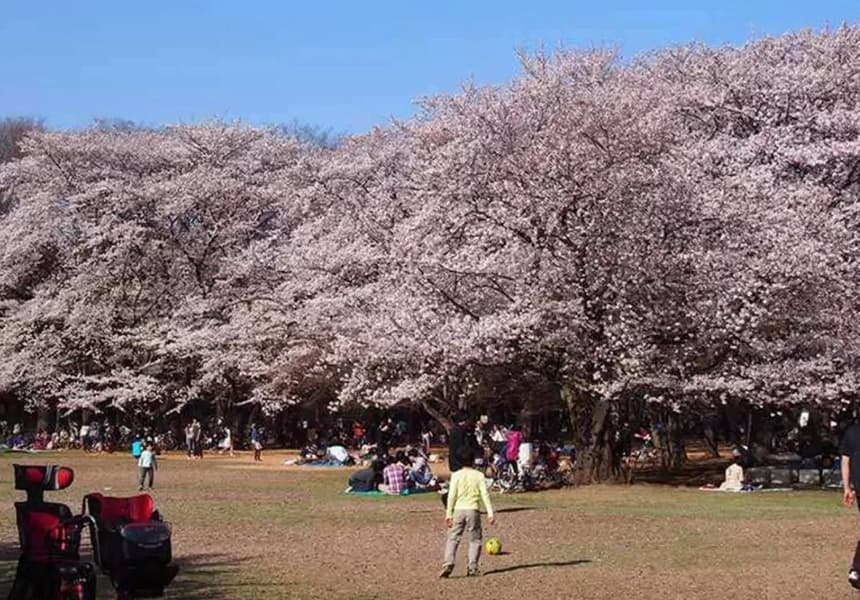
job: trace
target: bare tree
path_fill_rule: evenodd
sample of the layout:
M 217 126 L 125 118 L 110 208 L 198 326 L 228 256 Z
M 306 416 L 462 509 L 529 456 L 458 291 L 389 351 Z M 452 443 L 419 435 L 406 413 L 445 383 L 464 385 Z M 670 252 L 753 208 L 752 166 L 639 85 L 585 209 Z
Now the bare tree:
M 114 132 L 125 133 L 147 130 L 151 128 L 131 120 L 119 118 L 107 118 L 101 117 L 93 120 L 93 127 L 98 130 Z
M 43 124 L 41 120 L 30 117 L 13 117 L 0 120 L 0 163 L 7 162 L 21 157 L 20 142 L 28 133 L 43 129 Z
M 334 149 L 341 145 L 346 135 L 329 128 L 324 128 L 320 126 L 304 123 L 294 119 L 291 123 L 279 125 L 275 129 L 281 134 L 295 139 L 302 145 L 314 148 L 325 149 Z

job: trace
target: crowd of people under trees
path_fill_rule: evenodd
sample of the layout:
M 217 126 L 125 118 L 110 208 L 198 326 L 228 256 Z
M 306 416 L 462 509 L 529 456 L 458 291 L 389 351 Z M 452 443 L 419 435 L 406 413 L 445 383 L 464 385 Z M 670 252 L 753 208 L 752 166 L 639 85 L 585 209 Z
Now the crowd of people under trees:
M 156 452 L 185 451 L 190 459 L 201 459 L 205 452 L 233 455 L 236 449 L 251 450 L 259 462 L 263 448 L 292 447 L 300 450 L 295 464 L 374 465 L 375 487 L 382 483 L 382 470 L 393 462 L 410 470 L 418 460 L 421 485 L 429 483 L 429 460 L 446 447 L 457 424 L 452 418 L 450 430 L 426 415 L 418 419 L 414 412 L 365 418 L 347 418 L 331 415 L 323 420 L 297 419 L 288 435 L 277 436 L 271 420 L 250 421 L 243 427 L 228 425 L 223 418 L 195 419 L 172 419 L 170 427 L 119 423 L 115 420 L 94 418 L 79 426 L 70 417 L 57 429 L 24 427 L 21 422 L 0 421 L 0 447 L 34 450 L 81 449 L 90 453 L 125 451 L 136 441 L 153 444 Z M 796 456 L 796 463 L 812 468 L 830 468 L 836 460 L 838 441 L 852 419 L 851 411 L 802 410 L 742 413 L 730 419 L 730 411 L 705 411 L 698 419 L 681 422 L 677 431 L 662 419 L 650 420 L 633 412 L 611 414 L 604 433 L 609 437 L 605 458 L 611 473 L 620 479 L 647 450 L 652 462 L 645 466 L 655 469 L 671 469 L 674 453 L 686 454 L 686 445 L 693 439 L 716 457 L 722 444 L 732 447 L 741 466 L 768 465 L 773 456 Z M 468 421 L 469 438 L 482 449 L 488 465 L 500 457 L 517 462 L 520 445 L 527 445 L 541 463 L 556 466 L 562 452 L 575 461 L 577 450 L 582 449 L 592 435 L 587 421 L 578 435 L 567 427 L 547 429 L 539 421 L 522 420 L 512 416 L 484 414 Z

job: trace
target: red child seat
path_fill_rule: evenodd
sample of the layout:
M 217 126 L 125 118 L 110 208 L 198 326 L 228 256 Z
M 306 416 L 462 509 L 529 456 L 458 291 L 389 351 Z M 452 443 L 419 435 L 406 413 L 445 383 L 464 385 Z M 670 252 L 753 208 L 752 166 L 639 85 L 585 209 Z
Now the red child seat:
M 99 492 L 84 496 L 84 512 L 94 518 L 97 527 L 99 551 L 97 561 L 104 571 L 109 574 L 118 591 L 137 597 L 159 597 L 178 572 L 178 566 L 172 564 L 171 528 L 169 524 L 162 521 L 151 496 L 144 494 L 125 498 L 105 496 Z
M 79 560 L 80 528 L 69 523 L 72 516 L 69 508 L 63 504 L 45 503 L 34 505 L 23 503 L 15 503 L 19 532 L 19 536 L 23 554 L 32 562 L 47 563 L 63 560 Z
M 105 496 L 100 493 L 91 493 L 84 497 L 84 507 L 97 521 L 101 527 L 116 529 L 121 526 L 130 523 L 146 522 L 157 518 L 154 501 L 148 494 L 143 494 L 126 498 Z
M 69 507 L 63 504 L 43 502 L 44 491 L 65 489 L 73 483 L 74 473 L 70 468 L 55 466 L 13 465 L 15 488 L 27 492 L 27 501 L 15 503 L 16 517 L 22 554 L 18 562 L 9 598 L 49 599 L 70 590 L 76 591 L 76 597 L 94 600 L 96 591 L 96 583 L 93 565 L 80 561 L 81 532 L 89 522 L 88 518 L 73 516 Z
M 39 489 L 45 491 L 49 491 L 65 489 L 71 485 L 74 479 L 74 473 L 72 469 L 65 467 L 59 467 L 55 465 L 44 466 L 24 465 L 18 465 L 13 465 L 15 478 L 15 487 L 20 490 Z

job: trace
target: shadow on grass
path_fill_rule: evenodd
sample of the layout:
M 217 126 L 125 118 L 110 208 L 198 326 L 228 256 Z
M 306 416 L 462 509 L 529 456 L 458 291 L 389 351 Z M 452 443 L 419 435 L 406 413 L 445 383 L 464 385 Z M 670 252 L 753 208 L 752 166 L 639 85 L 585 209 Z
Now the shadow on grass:
M 592 561 L 585 559 L 587 560 L 559 561 L 555 562 L 533 563 L 521 565 L 516 565 L 484 572 L 484 576 L 488 576 L 494 574 L 498 574 L 526 569 L 549 567 L 558 567 L 573 566 L 590 563 Z
M 17 566 L 17 562 L 20 556 L 20 550 L 16 540 L 15 544 L 6 542 L 0 544 L 0 598 L 5 599 L 11 590 L 15 575 Z
M 509 507 L 499 508 L 495 510 L 495 513 L 512 513 L 538 510 L 538 507 L 530 506 L 521 506 L 519 507 Z M 430 514 L 428 513 L 438 514 L 444 512 L 445 508 L 429 509 L 421 509 L 405 511 L 411 514 Z M 486 515 L 486 511 L 481 511 L 481 515 Z
M 181 598 L 185 600 L 234 600 L 238 598 L 259 597 L 265 588 L 275 587 L 276 584 L 248 583 L 241 582 L 240 569 L 244 561 L 229 555 L 213 553 L 198 554 L 176 557 L 175 561 L 181 568 L 174 582 L 165 591 L 165 598 Z M 11 589 L 20 552 L 17 544 L 2 543 L 0 547 L 0 598 L 5 598 Z M 112 587 L 106 576 L 100 575 L 98 581 L 98 599 L 115 598 Z
M 500 508 L 495 510 L 496 513 L 513 513 L 527 511 L 532 511 L 537 510 L 537 507 L 531 506 L 522 506 L 520 507 L 508 507 Z
M 189 600 L 225 600 L 243 597 L 257 597 L 252 594 L 244 594 L 240 591 L 244 588 L 255 588 L 266 587 L 259 584 L 247 584 L 235 582 L 240 574 L 240 569 L 244 560 L 231 555 L 216 553 L 204 553 L 177 557 L 174 559 L 180 568 L 179 574 L 165 592 L 168 597 L 182 598 Z
M 0 544 L 0 562 L 12 561 L 16 563 L 21 553 L 21 552 L 17 542 L 13 543 L 4 543 Z

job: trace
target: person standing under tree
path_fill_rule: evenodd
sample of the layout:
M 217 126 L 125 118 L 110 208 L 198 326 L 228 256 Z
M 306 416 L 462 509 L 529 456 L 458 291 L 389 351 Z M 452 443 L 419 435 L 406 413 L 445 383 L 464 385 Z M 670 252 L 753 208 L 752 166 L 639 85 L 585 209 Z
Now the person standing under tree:
M 262 462 L 261 454 L 262 450 L 262 445 L 259 439 L 260 434 L 255 423 L 251 423 L 251 428 L 250 434 L 251 440 L 251 445 L 253 449 L 254 453 L 254 462 Z
M 88 452 L 90 449 L 90 424 L 82 424 L 80 428 L 80 441 L 81 447 L 84 452 Z M 13 437 L 15 434 L 15 430 L 13 427 Z M 16 424 L 16 428 L 20 427 Z
M 147 442 L 145 448 L 138 459 L 139 481 L 139 491 L 144 490 L 144 481 L 148 477 L 148 488 L 152 489 L 154 482 L 154 472 L 157 468 L 157 459 L 151 442 Z
M 135 460 L 139 460 L 144 448 L 143 442 L 140 440 L 139 436 L 135 435 L 133 441 L 131 445 L 131 452 L 132 456 Z
M 857 504 L 856 491 L 860 485 L 860 424 L 854 423 L 846 431 L 840 444 L 841 464 L 841 470 L 844 493 L 843 498 L 843 503 L 847 507 Z M 848 578 L 850 584 L 856 589 L 860 589 L 860 542 L 858 540 Z
M 391 417 L 383 419 L 378 428 L 376 433 L 376 453 L 378 457 L 387 458 L 389 455 L 389 446 L 393 432 L 394 426 Z
M 229 427 L 225 426 L 224 431 L 225 436 L 222 442 L 221 447 L 222 445 L 221 453 L 228 452 L 230 457 L 234 456 L 233 444 L 232 439 L 232 435 L 231 431 Z
M 187 450 L 187 459 L 191 460 L 195 455 L 193 431 L 193 427 L 191 423 L 190 423 L 185 427 L 184 431 Z
M 507 439 L 505 453 L 505 457 L 507 462 L 512 465 L 519 478 L 521 474 L 519 467 L 519 458 L 520 446 L 523 442 L 523 438 L 522 433 L 516 423 L 511 423 L 508 429 Z
M 196 417 L 192 421 L 191 428 L 193 451 L 193 457 L 200 460 L 203 456 L 203 452 L 201 440 L 202 434 L 202 428 L 200 423 Z
M 468 415 L 464 412 L 458 412 L 454 418 L 454 424 L 450 430 L 449 441 L 449 454 L 448 458 L 449 468 L 452 474 L 464 466 L 471 466 L 473 457 L 478 446 L 475 438 L 473 429 L 469 427 L 469 420 Z
M 421 441 L 424 454 L 429 457 L 431 450 L 432 433 L 430 428 L 427 424 L 422 428 L 421 435 Z
M 478 448 L 474 435 L 474 429 L 469 427 L 469 416 L 463 411 L 458 411 L 453 419 L 454 423 L 449 433 L 448 458 L 449 469 L 452 475 L 464 466 L 472 464 L 472 458 Z M 448 492 L 440 490 L 442 505 L 447 505 Z

